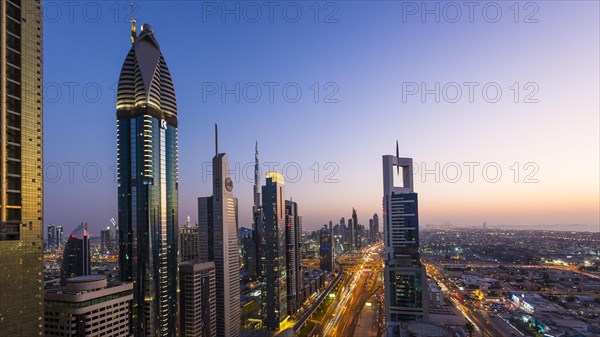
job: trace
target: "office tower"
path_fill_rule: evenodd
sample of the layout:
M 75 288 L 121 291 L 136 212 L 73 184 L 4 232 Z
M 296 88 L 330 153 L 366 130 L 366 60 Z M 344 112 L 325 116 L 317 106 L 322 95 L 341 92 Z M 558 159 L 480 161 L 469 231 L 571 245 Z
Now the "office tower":
M 345 251 L 347 251 L 349 247 L 349 235 L 347 226 L 344 217 L 342 217 L 339 224 L 340 228 L 340 232 L 341 242 L 343 246 Z
M 110 227 L 105 228 L 107 229 L 101 231 L 100 233 L 101 239 L 101 252 L 105 254 L 112 254 L 113 252 L 113 244 L 114 242 L 113 233 Z
M 352 244 L 354 249 L 360 249 L 360 242 L 359 227 L 356 210 L 353 207 L 352 212 L 352 223 L 351 230 L 353 242 Z
M 60 282 L 61 286 L 66 286 L 68 278 L 87 275 L 91 275 L 90 256 L 89 235 L 86 224 L 81 223 L 71 234 L 67 240 L 63 252 L 63 257 L 61 267 L 61 277 Z
M 58 249 L 62 248 L 63 240 L 63 226 L 61 225 L 57 225 L 56 228 L 56 241 L 55 245 L 56 249 Z
M 43 99 L 42 62 L 42 10 L 40 1 L 29 1 L 5 0 L 0 3 L 0 275 L 0 336 L 40 336 L 43 332 L 42 320 L 43 312 L 43 205 L 43 184 L 42 103 Z
M 131 337 L 129 322 L 131 304 L 133 297 L 133 283 L 108 282 L 105 275 L 88 275 L 68 279 L 65 287 L 46 291 L 44 301 L 44 333 L 46 337 L 62 337 L 66 336 L 77 337 L 97 336 L 114 337 Z
M 287 277 L 286 281 L 287 291 L 287 314 L 294 315 L 300 307 L 300 298 L 302 286 L 302 277 L 300 267 L 301 263 L 300 244 L 302 228 L 302 217 L 298 215 L 298 206 L 296 202 L 289 200 L 285 200 L 285 207 L 286 243 L 286 265 Z
M 199 257 L 199 230 L 198 225 L 194 227 L 186 227 L 180 228 L 180 261 L 188 261 L 197 260 Z
M 413 187 L 412 158 L 399 158 L 397 149 L 397 156 L 383 155 L 383 203 L 385 247 L 384 266 L 385 311 L 386 319 L 390 328 L 398 325 L 403 321 L 424 319 L 428 317 L 428 298 L 425 294 L 427 286 L 424 268 L 420 261 L 419 250 L 418 199 Z M 395 171 L 402 174 L 401 176 L 395 176 Z
M 332 231 L 325 224 L 321 230 L 320 230 L 319 234 L 320 250 L 319 248 L 320 262 L 320 269 L 324 271 L 332 272 L 334 269 L 334 258 L 335 260 L 334 251 L 333 240 L 332 235 Z
M 255 146 L 255 161 L 253 195 L 254 204 L 253 207 L 253 234 L 255 251 L 247 253 L 255 255 L 251 257 L 256 263 L 256 268 L 252 272 L 249 270 L 250 277 L 253 278 L 261 275 L 261 268 L 264 262 L 260 261 L 262 255 L 261 251 L 262 247 L 262 242 L 260 236 L 260 230 L 258 227 L 262 220 L 261 194 L 260 191 L 261 186 L 260 183 L 260 171 L 258 151 L 258 144 L 256 141 Z
M 373 219 L 369 219 L 369 240 L 371 243 L 375 242 L 373 232 L 374 234 L 374 221 Z
M 180 301 L 180 337 L 216 337 L 216 319 L 217 315 L 216 306 L 216 291 L 215 268 L 214 262 L 185 261 L 181 263 L 179 269 Z
M 174 336 L 176 332 L 177 297 L 178 209 L 178 123 L 175 93 L 170 73 L 151 26 L 147 24 L 142 25 L 140 35 L 136 35 L 135 21 L 132 20 L 132 45 L 126 57 L 119 77 L 116 108 L 117 124 L 119 254 L 120 277 L 122 281 L 133 282 L 133 297 L 132 332 L 134 336 Z
M 284 180 L 283 175 L 277 172 L 266 172 L 266 182 L 262 189 L 263 216 L 259 231 L 262 242 L 262 254 L 261 259 L 264 263 L 262 269 L 262 289 L 261 293 L 263 324 L 267 329 L 278 330 L 281 324 L 287 317 L 287 288 L 286 283 L 287 279 L 286 266 L 286 234 L 285 211 Z
M 354 238 L 353 225 L 353 221 L 352 219 L 348 219 L 346 234 L 347 232 L 347 243 L 348 251 L 350 251 L 354 249 L 354 241 L 353 236 Z
M 255 237 L 254 239 L 255 232 L 251 229 L 245 228 L 241 228 L 241 244 L 244 269 L 246 269 L 249 278 L 255 279 L 257 275 L 256 272 L 257 268 L 256 253 L 257 251 Z
M 47 228 L 47 233 L 46 248 L 51 249 L 56 249 L 56 228 L 55 226 L 50 224 Z
M 379 239 L 379 218 L 377 213 L 376 212 L 373 216 L 373 230 L 371 234 L 372 240 L 372 242 L 377 242 Z
M 218 138 L 217 127 L 215 124 L 215 145 L 216 153 L 213 159 L 213 196 L 198 198 L 198 212 L 200 239 L 200 262 L 214 261 L 215 267 L 216 285 L 217 337 L 240 337 L 240 283 L 238 249 L 238 220 L 237 199 L 233 197 L 233 182 L 229 174 L 228 159 L 226 153 L 218 153 Z

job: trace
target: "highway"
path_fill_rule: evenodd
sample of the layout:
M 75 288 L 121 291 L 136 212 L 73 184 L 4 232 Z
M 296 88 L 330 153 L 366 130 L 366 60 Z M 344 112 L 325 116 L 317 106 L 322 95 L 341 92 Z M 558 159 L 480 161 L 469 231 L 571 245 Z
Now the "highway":
M 380 256 L 376 252 L 383 247 L 381 244 L 361 250 L 359 253 L 345 255 L 338 260 L 344 267 L 344 272 L 346 276 L 336 289 L 338 290 L 333 301 L 319 323 L 318 336 L 337 337 L 344 337 L 353 336 L 360 315 L 359 314 L 367 301 L 382 285 L 381 280 L 378 276 L 384 266 Z

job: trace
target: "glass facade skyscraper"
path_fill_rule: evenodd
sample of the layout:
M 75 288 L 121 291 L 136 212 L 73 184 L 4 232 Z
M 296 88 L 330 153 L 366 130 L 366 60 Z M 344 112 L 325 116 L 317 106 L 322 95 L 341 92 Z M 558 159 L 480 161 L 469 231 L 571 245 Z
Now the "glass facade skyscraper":
M 428 315 L 428 296 L 426 296 L 427 284 L 424 267 L 420 261 L 419 242 L 418 199 L 413 187 L 412 158 L 401 158 L 397 156 L 385 155 L 383 159 L 383 185 L 384 189 L 383 206 L 383 216 L 385 247 L 384 265 L 385 313 L 388 328 L 392 328 L 406 321 L 426 319 Z
M 0 336 L 40 336 L 43 332 L 43 206 L 43 167 L 42 102 L 43 98 L 42 43 L 42 8 L 39 0 L 2 0 L 0 4 Z
M 266 184 L 262 188 L 262 195 L 263 215 L 260 227 L 261 248 L 263 266 L 262 271 L 262 313 L 264 326 L 269 329 L 278 330 L 281 322 L 285 320 L 287 316 L 287 301 L 286 242 L 285 204 L 283 175 L 277 172 L 267 172 L 266 177 Z
M 136 35 L 135 25 L 133 21 L 132 26 L 132 46 L 124 62 L 119 79 L 116 108 L 117 114 L 118 192 L 119 255 L 120 276 L 122 281 L 133 282 L 133 292 L 132 329 L 134 336 L 175 336 L 177 316 L 178 188 L 178 133 L 177 108 L 174 88 L 170 73 L 151 26 L 146 24 L 142 25 L 140 35 Z
M 298 215 L 298 206 L 296 202 L 286 199 L 285 204 L 286 219 L 285 217 L 286 227 L 286 260 L 287 282 L 287 310 L 289 315 L 295 315 L 300 307 L 301 303 L 300 299 L 302 286 L 301 261 L 300 246 L 302 231 L 302 217 Z

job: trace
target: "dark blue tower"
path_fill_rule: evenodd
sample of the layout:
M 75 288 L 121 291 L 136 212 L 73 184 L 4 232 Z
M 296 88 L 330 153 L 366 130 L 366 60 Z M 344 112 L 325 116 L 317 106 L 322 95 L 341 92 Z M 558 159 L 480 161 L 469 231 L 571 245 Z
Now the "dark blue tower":
M 138 37 L 135 31 L 135 23 L 132 21 L 132 46 L 124 62 L 119 79 L 117 101 L 118 205 L 119 239 L 119 262 L 122 281 L 134 282 L 133 310 L 131 323 L 134 336 L 176 336 L 177 297 L 178 189 L 178 149 L 177 108 L 174 88 L 170 73 L 150 25 L 144 24 Z

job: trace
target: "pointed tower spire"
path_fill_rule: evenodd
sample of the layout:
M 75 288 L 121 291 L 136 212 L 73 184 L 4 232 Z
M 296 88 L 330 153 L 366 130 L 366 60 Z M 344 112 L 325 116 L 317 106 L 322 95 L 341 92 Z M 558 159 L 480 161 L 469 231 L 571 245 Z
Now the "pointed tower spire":
M 130 12 L 131 32 L 131 43 L 134 44 L 137 35 L 136 30 L 137 32 L 136 24 L 136 20 L 134 19 L 135 7 L 134 1 L 131 1 L 130 6 Z

